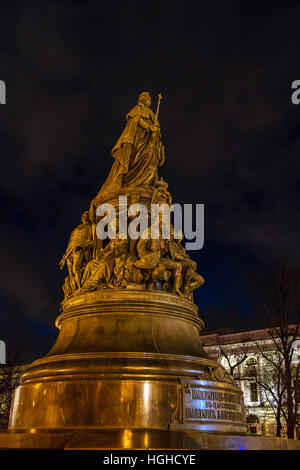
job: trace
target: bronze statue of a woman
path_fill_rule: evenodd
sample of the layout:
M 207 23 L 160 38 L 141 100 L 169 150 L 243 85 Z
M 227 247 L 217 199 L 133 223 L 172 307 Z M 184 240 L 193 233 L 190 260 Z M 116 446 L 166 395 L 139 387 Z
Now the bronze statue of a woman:
M 144 92 L 139 95 L 138 104 L 126 115 L 127 124 L 122 134 L 111 152 L 115 161 L 108 176 L 97 197 L 120 190 L 122 188 L 148 186 L 154 186 L 158 179 L 157 167 L 163 165 L 165 156 L 164 147 L 161 142 L 160 126 L 157 118 L 159 106 L 155 115 L 150 108 L 151 102 L 151 98 L 148 92 Z M 161 95 L 158 96 L 160 101 Z

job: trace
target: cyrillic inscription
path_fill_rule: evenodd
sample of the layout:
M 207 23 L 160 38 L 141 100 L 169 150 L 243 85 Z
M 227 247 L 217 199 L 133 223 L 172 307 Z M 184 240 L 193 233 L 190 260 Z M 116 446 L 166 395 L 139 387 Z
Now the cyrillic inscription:
M 241 395 L 237 393 L 221 392 L 220 391 L 206 390 L 191 387 L 190 393 L 185 393 L 184 403 L 185 401 L 185 420 L 188 422 L 215 421 L 221 421 L 242 422 L 243 420 L 241 402 Z

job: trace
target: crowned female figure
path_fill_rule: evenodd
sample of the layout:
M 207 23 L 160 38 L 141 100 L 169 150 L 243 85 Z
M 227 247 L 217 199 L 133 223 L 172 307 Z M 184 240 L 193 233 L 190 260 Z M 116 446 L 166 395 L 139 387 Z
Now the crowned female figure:
M 163 165 L 165 156 L 164 147 L 161 142 L 160 126 L 157 119 L 158 109 L 155 116 L 153 112 L 150 108 L 151 102 L 151 98 L 148 92 L 144 92 L 139 95 L 138 103 L 126 116 L 127 123 L 125 129 L 112 150 L 112 155 L 115 160 L 107 179 L 96 198 L 97 200 L 101 199 L 104 194 L 116 192 L 123 188 L 146 186 L 154 186 L 158 179 L 157 167 Z

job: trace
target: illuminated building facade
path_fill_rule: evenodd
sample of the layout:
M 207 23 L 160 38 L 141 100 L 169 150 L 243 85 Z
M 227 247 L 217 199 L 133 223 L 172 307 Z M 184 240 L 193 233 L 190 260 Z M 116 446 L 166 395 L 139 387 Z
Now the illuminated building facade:
M 237 332 L 221 331 L 202 336 L 202 343 L 206 352 L 210 358 L 218 361 L 224 366 L 226 370 L 232 374 L 236 382 L 243 391 L 247 426 L 247 430 L 252 433 L 270 435 L 276 435 L 276 421 L 275 417 L 276 407 L 276 370 L 264 356 L 272 354 L 278 355 L 274 341 L 270 336 L 268 330 L 261 329 L 251 331 Z M 300 355 L 300 339 L 295 339 L 292 346 L 293 352 L 291 364 L 294 375 L 295 389 L 295 397 L 299 405 L 300 391 L 299 380 L 296 379 L 296 369 L 299 369 Z M 282 426 L 282 436 L 285 436 L 285 424 L 283 416 L 281 420 Z M 295 431 L 299 437 L 299 427 Z M 270 392 L 267 388 L 269 384 L 271 387 Z

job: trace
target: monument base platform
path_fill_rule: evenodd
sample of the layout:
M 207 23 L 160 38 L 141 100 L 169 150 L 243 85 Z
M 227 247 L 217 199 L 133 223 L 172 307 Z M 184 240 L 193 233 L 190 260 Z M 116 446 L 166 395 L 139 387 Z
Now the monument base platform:
M 146 429 L 150 430 L 220 432 L 230 434 L 242 434 L 246 431 L 242 393 L 219 363 L 208 358 L 204 352 L 199 333 L 204 325 L 197 315 L 197 308 L 190 300 L 164 292 L 108 289 L 100 292 L 92 292 L 76 296 L 64 303 L 63 311 L 56 323 L 61 332 L 49 355 L 34 362 L 21 377 L 20 384 L 15 391 L 12 406 L 9 427 L 10 431 L 21 432 L 30 431 L 78 429 Z
M 10 431 L 6 432 L 0 432 L 0 450 L 26 449 L 89 450 L 202 450 L 300 450 L 300 440 L 262 436 L 257 436 L 249 434 L 241 435 L 226 435 L 214 433 L 204 433 L 196 431 L 166 431 L 160 430 L 104 429 L 98 430 L 82 429 L 59 431 L 52 430 L 38 431 L 34 429 L 29 431 L 19 432 Z

